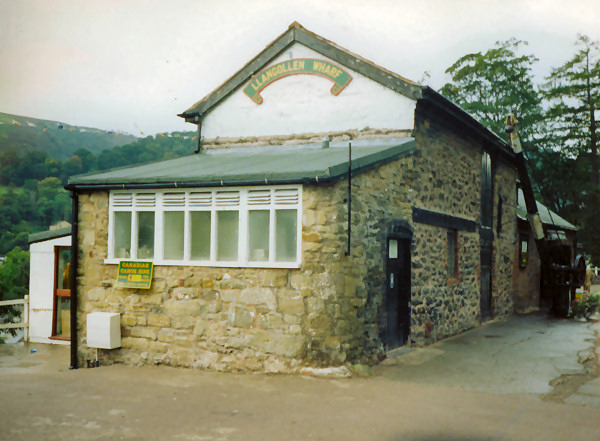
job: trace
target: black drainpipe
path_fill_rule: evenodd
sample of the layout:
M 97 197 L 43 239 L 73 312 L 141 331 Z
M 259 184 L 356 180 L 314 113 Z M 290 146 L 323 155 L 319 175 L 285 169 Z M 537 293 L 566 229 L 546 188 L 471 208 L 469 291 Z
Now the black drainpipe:
M 72 205 L 72 218 L 71 249 L 70 287 L 71 288 L 70 301 L 70 319 L 71 333 L 70 337 L 71 341 L 70 347 L 71 351 L 71 361 L 69 369 L 78 369 L 78 358 L 77 354 L 78 350 L 77 329 L 77 284 L 78 262 L 78 195 L 75 191 L 71 191 Z
M 347 256 L 349 256 L 351 251 L 351 195 L 352 163 L 351 146 L 351 142 L 349 143 L 348 158 L 348 195 L 347 199 L 348 207 L 348 225 L 347 250 L 345 254 Z
M 201 115 L 198 113 L 195 117 L 195 121 L 197 122 L 198 128 L 197 140 L 198 138 L 197 147 L 197 149 L 193 152 L 197 154 L 201 152 L 202 150 L 202 143 L 201 136 L 202 122 Z

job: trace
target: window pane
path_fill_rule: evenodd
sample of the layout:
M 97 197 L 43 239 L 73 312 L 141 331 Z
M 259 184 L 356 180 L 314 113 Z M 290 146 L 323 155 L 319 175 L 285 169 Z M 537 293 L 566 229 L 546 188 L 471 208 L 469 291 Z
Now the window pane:
M 114 213 L 114 235 L 115 239 L 114 244 L 114 258 L 130 258 L 131 246 L 131 212 L 117 212 Z
M 222 261 L 234 261 L 238 259 L 238 245 L 239 223 L 239 216 L 238 211 L 220 211 L 216 213 L 217 217 L 217 260 Z
M 191 212 L 191 260 L 209 260 L 210 258 L 211 219 L 211 212 L 207 211 L 199 211 L 195 212 Z
M 276 210 L 276 260 L 288 262 L 296 260 L 297 228 L 297 210 Z
M 55 335 L 66 337 L 70 337 L 70 297 L 56 297 L 55 331 Z
M 180 211 L 176 211 L 172 212 L 168 211 L 164 213 L 164 258 L 168 260 L 183 260 L 184 254 L 184 212 Z
M 154 212 L 138 212 L 138 246 L 137 259 L 146 259 L 154 257 L 154 232 L 155 216 Z
M 254 210 L 249 212 L 249 224 L 248 228 L 249 242 L 249 261 L 269 261 L 269 240 L 270 212 L 267 210 Z

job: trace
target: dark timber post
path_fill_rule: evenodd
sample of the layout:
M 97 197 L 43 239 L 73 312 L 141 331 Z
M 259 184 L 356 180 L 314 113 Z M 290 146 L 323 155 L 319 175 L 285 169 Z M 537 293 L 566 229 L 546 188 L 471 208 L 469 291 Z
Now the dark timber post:
M 77 331 L 77 298 L 77 290 L 78 256 L 78 195 L 75 190 L 71 192 L 72 204 L 72 220 L 71 243 L 71 257 L 70 280 L 71 295 L 70 308 L 70 318 L 71 334 L 70 355 L 71 359 L 69 369 L 78 369 L 78 359 L 77 354 L 78 350 Z
M 348 158 L 348 199 L 347 197 L 348 203 L 348 235 L 347 242 L 348 240 L 347 247 L 346 256 L 349 256 L 351 251 L 351 180 L 352 176 L 351 171 L 352 164 L 351 147 L 351 142 L 349 143 Z

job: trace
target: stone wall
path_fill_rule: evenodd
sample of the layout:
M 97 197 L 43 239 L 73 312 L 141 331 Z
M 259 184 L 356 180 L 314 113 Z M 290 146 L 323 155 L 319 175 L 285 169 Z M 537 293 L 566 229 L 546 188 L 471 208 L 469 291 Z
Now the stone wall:
M 414 248 L 412 259 L 411 341 L 417 345 L 423 345 L 477 326 L 481 322 L 480 301 L 480 255 L 479 232 L 458 230 L 458 242 L 459 278 L 448 277 L 447 258 L 447 228 L 414 223 Z M 436 118 L 417 107 L 415 136 L 417 143 L 412 189 L 416 207 L 452 215 L 479 223 L 480 216 L 482 145 L 480 140 L 472 139 L 460 134 Z M 494 260 L 492 272 L 492 317 L 506 316 L 512 312 L 512 268 L 514 257 L 516 219 L 515 214 L 515 169 L 497 160 L 494 178 Z M 497 234 L 498 200 L 502 200 L 501 232 Z
M 352 230 L 349 256 L 348 251 L 347 180 L 332 184 L 303 186 L 302 265 L 300 269 L 275 269 L 156 266 L 151 290 L 116 289 L 117 266 L 105 264 L 108 234 L 108 192 L 80 193 L 78 338 L 80 362 L 94 359 L 96 351 L 86 347 L 85 316 L 92 311 L 121 312 L 122 349 L 101 351 L 101 362 L 122 362 L 130 364 L 163 364 L 223 370 L 250 370 L 272 372 L 294 372 L 303 365 L 337 365 L 348 362 L 371 362 L 384 356 L 380 330 L 385 329 L 386 241 L 391 223 L 405 222 L 414 229 L 412 253 L 411 345 L 423 345 L 477 326 L 480 322 L 479 232 L 458 231 L 459 277 L 449 279 L 447 265 L 447 229 L 412 222 L 412 206 L 479 221 L 482 145 L 456 134 L 452 129 L 417 112 L 415 136 L 417 145 L 416 153 L 352 177 Z M 512 273 L 515 256 L 514 170 L 499 162 L 494 173 L 495 199 L 494 222 L 498 223 L 498 200 L 502 200 L 501 230 L 495 230 L 492 305 L 493 317 L 504 316 L 512 311 Z M 213 139 L 213 148 L 260 143 L 266 140 L 243 139 L 220 144 Z M 407 135 L 403 132 L 379 133 L 383 136 Z M 377 136 L 368 129 L 361 136 Z M 339 137 L 357 135 L 340 133 Z
M 101 350 L 101 362 L 123 362 L 129 364 L 162 364 L 226 370 L 257 370 L 271 372 L 291 372 L 303 364 L 316 365 L 335 365 L 350 361 L 369 361 L 381 353 L 376 319 L 385 280 L 384 255 L 386 218 L 410 218 L 404 170 L 409 168 L 412 158 L 404 158 L 353 178 L 352 233 L 351 253 L 347 257 L 347 181 L 321 186 L 304 186 L 302 239 L 303 261 L 301 269 L 275 269 L 156 266 L 151 290 L 115 288 L 117 266 L 105 264 L 108 235 L 108 192 L 81 193 L 79 218 L 78 325 L 79 355 L 81 364 L 94 359 L 96 350 L 86 347 L 86 314 L 95 311 L 117 312 L 121 314 L 122 348 L 108 351 Z
M 494 238 L 493 246 L 494 252 L 492 274 L 492 294 L 491 299 L 492 317 L 502 317 L 512 314 L 515 308 L 514 303 L 513 274 L 515 262 L 518 266 L 518 257 L 515 253 L 518 246 L 517 238 L 516 195 L 516 169 L 502 161 L 497 161 L 494 173 L 494 185 L 493 224 Z
M 529 233 L 529 224 L 524 221 L 519 221 L 520 225 L 519 231 L 528 235 L 528 258 L 527 265 L 523 268 L 519 266 L 519 254 L 518 241 L 515 247 L 515 258 L 513 270 L 514 308 L 516 313 L 527 313 L 538 310 L 540 303 L 540 287 L 541 263 L 533 235 Z M 519 240 L 518 233 L 516 239 Z

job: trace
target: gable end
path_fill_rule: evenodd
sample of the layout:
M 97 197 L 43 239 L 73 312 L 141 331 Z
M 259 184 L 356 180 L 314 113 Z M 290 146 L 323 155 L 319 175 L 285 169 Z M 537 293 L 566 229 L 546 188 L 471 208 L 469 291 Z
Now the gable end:
M 257 73 L 293 44 L 297 42 L 337 62 L 398 93 L 415 100 L 421 98 L 421 86 L 356 55 L 313 33 L 308 31 L 295 21 L 289 28 L 242 68 L 215 90 L 184 112 L 178 115 L 186 120 L 186 122 L 197 123 L 196 117 L 204 115 L 226 98 L 241 87 Z

